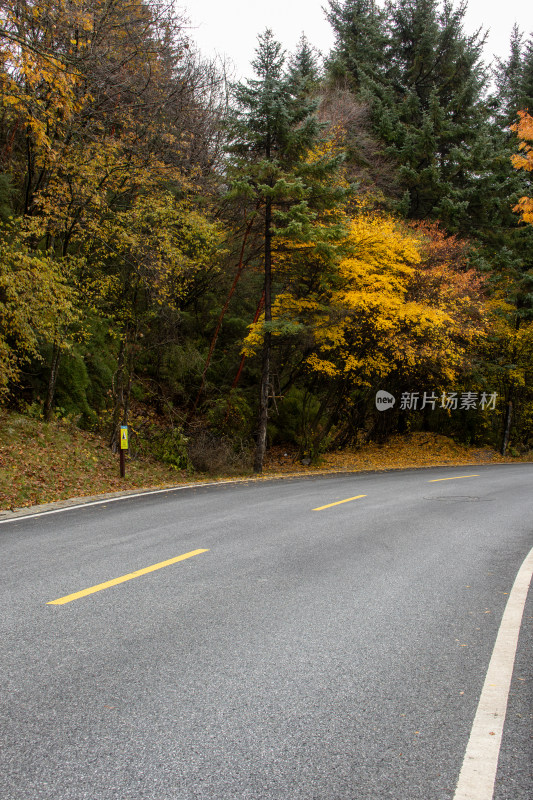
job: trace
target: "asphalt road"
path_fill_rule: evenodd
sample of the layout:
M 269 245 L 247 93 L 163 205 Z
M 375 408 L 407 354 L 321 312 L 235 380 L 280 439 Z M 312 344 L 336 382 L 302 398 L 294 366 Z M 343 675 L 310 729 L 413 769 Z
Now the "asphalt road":
M 0 799 L 5 800 L 379 800 L 452 800 L 502 615 L 518 571 L 533 544 L 533 465 L 523 464 L 346 475 L 196 488 L 104 503 L 0 523 L 0 714 Z M 532 800 L 532 688 L 531 659 L 533 600 L 531 591 L 523 615 L 493 800 Z M 197 550 L 206 551 L 58 605 L 50 602 Z

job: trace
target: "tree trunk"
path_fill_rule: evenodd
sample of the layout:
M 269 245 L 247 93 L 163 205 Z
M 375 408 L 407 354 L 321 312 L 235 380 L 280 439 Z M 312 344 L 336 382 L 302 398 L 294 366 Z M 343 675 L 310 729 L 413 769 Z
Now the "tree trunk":
M 215 330 L 211 340 L 210 346 L 202 374 L 200 386 L 193 406 L 187 418 L 187 422 L 190 422 L 195 413 L 202 394 L 204 389 L 207 373 L 222 324 L 224 318 L 241 276 L 244 266 L 244 258 L 246 243 L 254 221 L 253 215 L 245 230 L 241 248 L 239 261 L 233 283 L 219 316 Z
M 512 419 L 513 403 L 509 399 L 506 414 L 504 434 L 502 443 L 501 452 L 502 456 L 506 456 L 506 452 L 509 442 Z
M 254 472 L 260 474 L 263 469 L 263 462 L 266 449 L 267 428 L 268 420 L 268 405 L 270 374 L 270 354 L 271 336 L 270 332 L 265 332 L 264 337 L 262 364 L 261 386 L 258 430 L 254 462 Z
M 58 343 L 54 343 L 53 351 L 45 403 L 43 411 L 44 420 L 48 422 L 51 417 L 56 388 L 58 371 L 61 355 L 61 347 Z
M 126 346 L 126 335 L 121 340 L 119 351 L 117 365 L 117 369 L 114 376 L 113 385 L 113 392 L 114 404 L 112 422 L 112 428 L 110 440 L 110 446 L 113 452 L 117 451 L 120 440 L 120 434 L 119 429 L 124 410 L 124 381 Z
M 247 355 L 243 354 L 236 374 L 231 387 L 228 397 L 224 422 L 226 424 L 229 418 L 231 403 L 231 394 L 233 390 L 237 388 L 244 366 Z M 255 313 L 253 320 L 253 324 L 257 323 L 264 303 L 264 292 L 263 292 Z
M 254 461 L 254 472 L 261 474 L 263 469 L 263 463 L 266 447 L 268 416 L 268 405 L 270 378 L 270 366 L 271 332 L 267 329 L 264 334 L 261 383 L 260 395 L 259 418 L 257 440 Z M 271 322 L 272 316 L 271 277 L 272 201 L 268 197 L 265 207 L 265 244 L 264 275 L 264 315 L 265 323 Z

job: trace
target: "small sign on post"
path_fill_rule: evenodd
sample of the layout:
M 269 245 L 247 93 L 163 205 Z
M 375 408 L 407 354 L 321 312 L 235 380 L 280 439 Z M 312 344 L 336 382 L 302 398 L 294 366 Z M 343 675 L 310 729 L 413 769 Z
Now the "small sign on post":
M 120 427 L 120 477 L 123 478 L 125 477 L 125 453 L 128 449 L 128 427 L 124 425 Z

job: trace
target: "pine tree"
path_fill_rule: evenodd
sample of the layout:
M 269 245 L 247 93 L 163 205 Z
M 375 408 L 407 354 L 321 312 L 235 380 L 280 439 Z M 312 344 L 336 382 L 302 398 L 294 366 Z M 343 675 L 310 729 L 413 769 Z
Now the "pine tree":
M 533 36 L 524 44 L 523 35 L 515 24 L 512 32 L 510 42 L 510 54 L 506 60 L 497 59 L 494 74 L 497 91 L 495 102 L 499 123 L 505 126 L 516 122 L 518 111 L 525 111 L 529 113 L 533 112 Z
M 334 48 L 327 61 L 328 72 L 331 80 L 346 82 L 353 91 L 360 91 L 370 84 L 379 84 L 386 70 L 388 38 L 384 26 L 385 17 L 383 12 L 378 8 L 373 0 L 347 0 L 343 3 L 339 0 L 329 0 L 330 9 L 327 13 L 327 17 L 334 30 L 336 41 Z
M 522 63 L 522 43 L 523 35 L 515 24 L 513 28 L 510 40 L 510 54 L 506 60 L 496 58 L 496 67 L 492 70 L 497 90 L 496 95 L 493 99 L 493 104 L 496 110 L 496 116 L 503 125 L 507 125 L 515 119 L 516 114 L 520 107 L 518 98 L 517 85 L 519 83 Z
M 299 41 L 295 52 L 290 56 L 287 71 L 287 76 L 288 84 L 292 94 L 296 96 L 300 94 L 305 95 L 309 95 L 316 91 L 320 84 L 321 74 L 320 54 L 309 42 L 304 34 L 302 34 Z
M 524 49 L 520 88 L 521 92 L 519 99 L 521 109 L 533 115 L 533 33 L 526 44 Z
M 257 77 L 235 86 L 236 109 L 229 128 L 230 144 L 228 148 L 231 158 L 227 173 L 232 180 L 231 198 L 248 206 L 261 228 L 264 280 L 264 325 L 259 420 L 254 470 L 261 473 L 266 445 L 272 336 L 276 323 L 272 319 L 273 237 L 314 242 L 327 250 L 329 243 L 321 240 L 321 229 L 316 225 L 317 213 L 326 208 L 335 208 L 345 194 L 331 179 L 339 169 L 340 159 L 327 154 L 312 160 L 308 159 L 309 151 L 320 143 L 323 129 L 316 116 L 317 102 L 302 91 L 301 81 L 295 80 L 295 69 L 284 70 L 284 54 L 279 43 L 274 38 L 271 30 L 267 29 L 258 39 L 256 58 L 252 63 Z M 325 238 L 336 239 L 331 225 Z
M 516 137 L 510 126 L 517 121 L 519 110 L 533 106 L 533 40 L 524 45 L 523 36 L 515 25 L 512 32 L 507 60 L 498 59 L 493 73 L 496 91 L 488 100 L 488 106 L 492 111 L 490 120 L 477 144 L 480 150 L 478 161 L 485 166 L 476 176 L 477 189 L 470 202 L 471 231 L 481 243 L 484 255 L 492 265 L 496 273 L 506 276 L 507 296 L 520 314 L 526 306 L 531 307 L 531 279 L 528 275 L 533 257 L 533 233 L 520 224 L 512 209 L 527 190 L 527 176 L 513 169 L 511 160 L 516 148 Z
M 404 195 L 402 209 L 410 218 L 421 219 L 438 217 L 454 230 L 467 223 L 470 196 L 481 165 L 476 162 L 476 143 L 484 128 L 488 114 L 482 96 L 486 78 L 480 59 L 483 40 L 478 34 L 466 36 L 461 28 L 466 8 L 464 2 L 455 8 L 446 0 L 440 10 L 437 0 L 397 0 L 388 6 L 386 19 L 380 19 L 370 3 L 363 0 L 347 0 L 342 6 L 335 1 L 329 16 L 337 36 L 337 43 L 329 62 L 330 75 L 334 77 L 340 60 L 356 92 L 371 105 L 374 128 L 397 164 Z M 373 31 L 365 42 L 366 30 Z
M 473 182 L 481 166 L 476 160 L 476 144 L 486 122 L 486 111 L 481 99 L 485 78 L 480 62 L 483 41 L 476 35 L 467 38 L 462 31 L 462 22 L 465 11 L 464 3 L 455 9 L 446 1 L 440 13 L 436 0 L 399 0 L 392 9 L 389 87 L 378 107 L 383 115 L 382 134 L 389 144 L 389 150 L 399 162 L 402 181 L 408 197 L 408 216 L 418 219 L 437 217 L 453 229 L 461 228 L 461 221 L 468 217 L 468 205 Z

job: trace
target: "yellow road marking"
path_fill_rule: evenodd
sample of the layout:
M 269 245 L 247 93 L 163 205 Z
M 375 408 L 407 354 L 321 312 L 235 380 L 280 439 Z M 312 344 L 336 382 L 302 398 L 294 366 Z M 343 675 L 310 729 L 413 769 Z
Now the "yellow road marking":
M 353 497 L 343 500 L 339 501 L 326 505 L 313 509 L 313 511 L 317 511 L 322 510 L 341 504 L 353 501 L 353 500 L 362 498 L 368 496 L 366 495 L 360 495 L 358 496 Z
M 480 477 L 477 474 L 476 475 L 458 476 L 454 477 L 437 479 L 433 479 L 427 482 L 436 482 L 461 479 L 466 478 Z
M 49 602 L 46 604 L 61 605 L 91 594 L 111 587 L 154 571 L 194 556 L 209 551 L 206 549 L 199 549 L 153 565 L 88 588 L 80 591 Z

